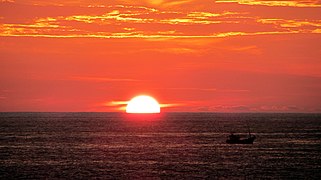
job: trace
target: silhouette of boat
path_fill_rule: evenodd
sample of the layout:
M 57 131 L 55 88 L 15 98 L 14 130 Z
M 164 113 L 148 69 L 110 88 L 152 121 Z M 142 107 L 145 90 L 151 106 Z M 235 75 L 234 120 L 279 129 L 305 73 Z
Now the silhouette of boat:
M 256 136 L 255 135 L 251 135 L 249 132 L 249 137 L 247 138 L 241 138 L 241 136 L 239 135 L 234 135 L 233 132 L 230 136 L 229 134 L 227 141 L 226 139 L 226 143 L 231 144 L 253 144 L 253 143 L 256 138 Z
M 253 143 L 256 138 L 256 136 L 251 134 L 250 127 L 248 123 L 248 127 L 249 135 L 247 138 L 241 138 L 241 136 L 239 135 L 235 135 L 232 133 L 229 135 L 227 141 L 226 139 L 226 143 L 231 144 L 253 144 Z

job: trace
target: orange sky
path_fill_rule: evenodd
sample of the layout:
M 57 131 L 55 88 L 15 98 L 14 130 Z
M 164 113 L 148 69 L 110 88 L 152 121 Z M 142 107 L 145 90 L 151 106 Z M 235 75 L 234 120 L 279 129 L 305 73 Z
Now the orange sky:
M 124 102 L 139 94 L 149 94 L 168 107 L 164 107 L 161 111 L 257 112 L 321 112 L 321 0 L 266 1 L 268 0 L 142 0 L 138 1 L 122 0 L 105 1 L 89 0 L 66 1 L 62 0 L 1 0 L 0 5 L 0 111 L 119 111 Z

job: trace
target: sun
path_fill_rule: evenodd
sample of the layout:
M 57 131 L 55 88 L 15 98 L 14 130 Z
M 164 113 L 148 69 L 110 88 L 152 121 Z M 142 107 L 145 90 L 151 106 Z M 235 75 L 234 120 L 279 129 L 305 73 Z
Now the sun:
M 160 106 L 159 104 L 153 97 L 144 95 L 139 95 L 141 96 L 137 96 L 130 100 L 127 105 L 126 110 L 127 113 L 160 113 Z

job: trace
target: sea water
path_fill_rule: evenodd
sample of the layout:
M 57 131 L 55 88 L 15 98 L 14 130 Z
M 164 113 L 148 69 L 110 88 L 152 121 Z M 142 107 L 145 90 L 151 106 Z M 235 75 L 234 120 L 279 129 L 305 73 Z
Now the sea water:
M 248 114 L 196 113 L 165 113 L 149 115 L 139 115 L 119 113 L 0 113 L 0 179 L 198 179 L 321 179 L 321 114 Z M 253 145 L 226 144 L 226 138 L 231 132 L 246 136 L 249 131 L 257 137 Z

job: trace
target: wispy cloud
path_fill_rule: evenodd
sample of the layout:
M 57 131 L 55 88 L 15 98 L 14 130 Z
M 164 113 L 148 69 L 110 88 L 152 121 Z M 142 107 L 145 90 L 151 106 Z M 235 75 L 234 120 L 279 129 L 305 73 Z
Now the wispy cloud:
M 68 80 L 83 81 L 100 82 L 132 82 L 139 81 L 141 80 L 134 79 L 120 78 L 116 78 L 100 77 L 92 77 L 88 76 L 90 77 L 84 76 L 74 76 L 67 78 Z
M 217 89 L 215 88 L 162 88 L 160 89 L 173 90 L 181 90 L 196 91 L 217 91 Z
M 246 89 L 225 89 L 209 88 L 158 88 L 164 90 L 164 89 L 166 90 L 183 91 L 209 91 L 216 92 L 233 93 L 245 93 L 250 91 Z
M 7 2 L 12 3 L 16 1 L 12 0 L 1 0 L 0 2 Z
M 300 7 L 321 7 L 320 1 L 316 0 L 216 0 L 216 3 L 236 3 L 244 5 L 255 5 L 272 6 L 281 6 Z
M 281 28 L 295 28 L 304 27 L 308 27 L 312 28 L 321 27 L 321 20 L 309 20 L 311 21 L 303 20 L 296 20 L 278 19 L 262 19 L 264 18 L 256 20 L 260 23 L 265 24 L 272 24 Z
M 164 8 L 191 7 L 195 9 L 201 8 L 205 8 L 214 4 L 215 3 L 236 3 L 242 5 L 252 5 L 273 6 L 278 6 L 301 7 L 320 7 L 320 0 L 214 0 L 216 1 L 210 0 L 201 0 L 203 1 L 195 0 L 139 0 L 141 1 L 123 0 L 103 1 L 91 0 L 93 1 L 85 0 L 74 1 L 52 0 L 48 0 L 44 1 L 38 0 L 26 0 L 22 1 L 8 0 L 1 0 L 0 2 L 15 3 L 19 3 L 36 5 L 47 6 L 45 5 L 64 6 L 71 6 L 94 7 L 100 7 L 104 8 L 113 5 L 120 4 L 140 6 L 148 6 Z
M 102 14 L 83 14 L 64 16 L 42 17 L 36 18 L 23 22 L 12 22 L 6 17 L 4 23 L 0 25 L 0 36 L 5 37 L 38 37 L 61 38 L 143 38 L 150 39 L 173 38 L 221 38 L 235 36 L 250 36 L 280 34 L 320 33 L 321 20 L 295 19 L 274 19 L 254 16 L 247 12 L 223 11 L 219 12 L 199 11 L 167 11 L 158 9 L 139 6 L 119 5 L 105 6 L 107 12 Z M 189 49 L 172 49 L 173 52 L 191 51 Z M 259 27 L 266 26 L 265 31 Z M 227 26 L 232 28 L 221 28 Z M 251 25 L 251 29 L 246 28 Z
M 128 101 L 108 101 L 103 103 L 101 103 L 105 106 L 116 106 L 127 105 L 128 103 Z

